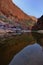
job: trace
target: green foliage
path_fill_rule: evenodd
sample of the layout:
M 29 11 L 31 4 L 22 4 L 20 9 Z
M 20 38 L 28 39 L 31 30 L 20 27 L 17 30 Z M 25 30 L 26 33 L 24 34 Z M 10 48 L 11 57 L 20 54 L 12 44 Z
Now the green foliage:
M 0 15 L 0 20 L 3 20 L 1 21 L 6 22 L 10 24 L 13 24 L 13 21 L 12 20 L 7 18 L 7 17 Z

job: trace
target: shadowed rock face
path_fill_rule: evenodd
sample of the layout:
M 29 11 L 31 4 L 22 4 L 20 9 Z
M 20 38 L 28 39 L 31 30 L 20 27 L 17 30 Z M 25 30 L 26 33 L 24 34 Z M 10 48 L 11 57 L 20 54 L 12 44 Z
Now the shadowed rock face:
M 36 24 L 32 27 L 32 30 L 43 30 L 43 14 L 38 20 Z
M 38 20 L 38 24 L 37 22 L 38 26 L 38 30 L 39 29 L 43 30 L 43 14 Z

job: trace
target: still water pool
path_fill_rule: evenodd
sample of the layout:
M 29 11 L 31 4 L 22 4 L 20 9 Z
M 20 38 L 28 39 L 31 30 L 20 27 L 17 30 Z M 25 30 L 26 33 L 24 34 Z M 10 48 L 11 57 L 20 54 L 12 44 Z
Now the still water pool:
M 0 65 L 43 65 L 43 34 L 37 33 L 25 33 L 20 35 L 19 35 L 7 38 L 1 39 L 0 40 Z

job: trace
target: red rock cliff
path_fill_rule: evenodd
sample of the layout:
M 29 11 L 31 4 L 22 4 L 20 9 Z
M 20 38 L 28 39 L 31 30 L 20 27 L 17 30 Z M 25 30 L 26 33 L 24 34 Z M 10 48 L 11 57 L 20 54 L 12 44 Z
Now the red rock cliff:
M 11 1 L 13 0 L 0 0 L 0 13 L 5 14 L 3 15 L 10 19 L 16 22 L 18 21 L 20 25 L 24 28 L 25 28 L 29 27 L 31 30 L 31 26 L 32 28 L 34 21 L 35 23 L 37 19 L 35 17 L 31 16 L 30 16 L 26 14 L 19 8 Z
M 9 17 L 10 15 L 15 16 L 16 16 L 21 19 L 27 19 L 32 18 L 26 14 L 22 11 L 19 9 L 21 8 L 19 8 L 14 4 L 13 4 L 12 0 L 0 0 L 0 11 L 4 13 L 5 15 Z M 35 19 L 34 17 L 33 19 Z

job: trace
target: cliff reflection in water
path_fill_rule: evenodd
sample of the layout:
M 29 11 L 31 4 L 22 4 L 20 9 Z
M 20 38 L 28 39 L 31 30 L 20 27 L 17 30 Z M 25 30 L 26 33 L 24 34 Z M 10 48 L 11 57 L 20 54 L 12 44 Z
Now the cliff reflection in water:
M 33 37 L 36 41 L 37 42 L 31 45 L 29 45 L 26 47 L 16 55 L 14 57 L 10 63 L 9 65 L 43 65 L 43 34 L 33 33 L 32 34 Z
M 0 65 L 8 65 L 9 64 L 9 65 L 35 65 L 36 64 L 36 65 L 43 65 L 43 34 L 38 34 L 38 33 L 25 33 L 21 35 L 18 35 L 13 37 L 7 38 L 6 39 L 3 39 L 3 41 L 0 39 L 0 44 L 2 43 L 2 45 L 0 45 Z M 23 50 L 22 49 L 23 49 Z M 21 51 L 22 50 L 22 51 Z M 18 52 L 19 52 L 19 53 Z M 16 55 L 17 54 L 17 55 Z M 21 59 L 21 60 L 20 60 Z
M 32 36 L 31 33 L 26 34 L 28 33 L 25 34 L 24 32 L 24 34 L 15 36 L 8 38 L 0 39 L 0 65 L 8 65 L 10 61 L 11 61 L 14 55 L 15 55 L 25 47 L 28 45 L 33 44 L 35 41 Z

